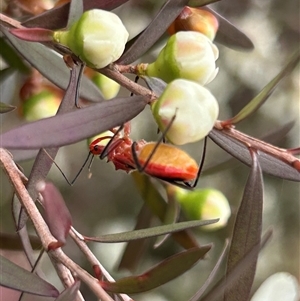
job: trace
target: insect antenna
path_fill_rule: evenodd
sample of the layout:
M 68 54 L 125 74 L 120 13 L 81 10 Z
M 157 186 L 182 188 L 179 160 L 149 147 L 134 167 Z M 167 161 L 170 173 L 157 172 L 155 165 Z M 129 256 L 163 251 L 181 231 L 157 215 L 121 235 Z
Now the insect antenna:
M 184 182 L 185 185 L 192 188 L 196 187 L 200 177 L 201 172 L 202 172 L 205 160 L 207 147 L 207 137 L 209 136 L 205 136 L 204 141 L 202 152 L 201 160 L 200 161 L 199 168 L 197 174 L 197 176 L 193 184 L 192 185 L 188 182 Z
M 124 124 L 122 124 L 114 134 L 109 141 L 105 146 L 103 150 L 99 156 L 99 157 L 101 160 L 105 158 L 106 156 L 107 158 L 107 156 L 110 151 L 110 147 L 111 145 L 114 141 L 116 136 L 123 130 L 124 126 Z
M 133 159 L 139 172 L 143 172 L 147 166 L 158 148 L 162 141 L 163 142 L 164 142 L 165 136 L 168 131 L 172 125 L 176 117 L 176 111 L 175 113 L 167 127 L 166 127 L 162 133 L 162 135 L 159 139 L 155 145 L 152 152 L 149 156 L 145 162 L 143 166 L 142 167 L 137 156 L 136 147 L 137 143 L 135 142 L 133 142 L 131 147 Z
M 72 181 L 69 180 L 63 171 L 55 161 L 46 150 L 47 149 L 43 149 L 43 150 L 53 163 L 61 173 L 64 178 L 69 185 L 72 186 L 76 181 L 79 176 L 89 160 L 92 155 L 91 161 L 88 166 L 90 171 L 90 169 L 91 165 L 93 161 L 94 156 L 90 151 L 87 157 L 81 167 Z

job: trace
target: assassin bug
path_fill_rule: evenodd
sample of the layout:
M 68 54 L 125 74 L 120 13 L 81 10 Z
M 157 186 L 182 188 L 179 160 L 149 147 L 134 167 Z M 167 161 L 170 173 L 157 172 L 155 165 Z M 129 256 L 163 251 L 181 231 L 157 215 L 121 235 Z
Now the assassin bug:
M 108 163 L 110 160 L 115 166 L 116 170 L 121 169 L 128 173 L 134 170 L 145 173 L 149 175 L 184 188 L 192 188 L 196 186 L 204 163 L 206 148 L 206 138 L 204 142 L 203 152 L 200 166 L 184 151 L 170 144 L 160 143 L 164 140 L 165 134 L 169 129 L 176 117 L 176 113 L 173 118 L 162 134 L 161 138 L 156 142 L 147 142 L 144 140 L 133 141 L 129 136 L 130 132 L 130 124 L 129 122 L 115 130 L 111 130 L 112 135 L 104 136 L 96 139 L 90 143 L 89 147 L 90 151 L 84 163 L 75 177 L 73 181 L 69 181 L 58 166 L 54 163 L 62 173 L 67 182 L 72 186 L 75 182 L 92 155 L 88 168 L 90 170 L 94 157 L 97 156 L 101 159 L 107 158 Z M 107 144 L 102 142 L 109 139 Z
M 158 142 L 147 142 L 144 140 L 140 140 L 135 142 L 129 137 L 130 129 L 129 122 L 124 127 L 120 127 L 113 136 L 106 136 L 93 140 L 89 146 L 91 156 L 99 155 L 100 159 L 106 158 L 114 164 L 116 170 L 120 169 L 125 171 L 128 173 L 131 171 L 136 170 L 143 172 L 149 175 L 174 184 L 185 187 L 195 187 L 197 183 L 204 160 L 204 157 L 206 145 L 204 145 L 204 150 L 200 166 L 200 168 L 195 160 L 182 150 L 172 145 L 161 143 L 164 138 L 164 133 Z M 102 143 L 105 139 L 110 139 L 106 146 Z M 124 128 L 123 135 L 120 132 Z M 170 128 L 167 126 L 166 131 Z M 190 181 L 194 181 L 193 185 Z

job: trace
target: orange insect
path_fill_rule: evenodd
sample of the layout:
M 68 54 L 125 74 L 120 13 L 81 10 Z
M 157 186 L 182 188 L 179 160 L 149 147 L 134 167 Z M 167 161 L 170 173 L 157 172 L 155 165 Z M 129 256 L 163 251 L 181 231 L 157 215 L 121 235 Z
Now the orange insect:
M 100 159 L 107 158 L 107 161 L 111 161 L 115 166 L 116 170 L 120 169 L 129 172 L 137 169 L 138 171 L 143 172 L 151 176 L 182 186 L 194 187 L 197 183 L 200 172 L 200 168 L 194 159 L 190 157 L 187 153 L 180 149 L 168 144 L 163 144 L 159 142 L 147 142 L 144 140 L 133 142 L 129 136 L 130 128 L 129 124 L 126 124 L 124 128 L 124 133 L 122 136 L 120 128 L 113 136 L 107 136 L 96 139 L 89 145 L 91 155 L 99 155 Z M 101 144 L 106 138 L 111 140 L 105 145 Z M 194 179 L 195 183 L 191 184 Z

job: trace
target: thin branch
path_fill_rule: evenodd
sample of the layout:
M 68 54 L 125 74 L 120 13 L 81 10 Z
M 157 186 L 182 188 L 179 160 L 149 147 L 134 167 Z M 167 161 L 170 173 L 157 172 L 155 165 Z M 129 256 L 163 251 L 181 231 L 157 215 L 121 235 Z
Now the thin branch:
M 253 137 L 245 134 L 237 130 L 232 127 L 228 127 L 224 128 L 220 127 L 221 122 L 217 121 L 214 127 L 217 130 L 226 133 L 227 136 L 231 137 L 247 146 L 270 155 L 288 164 L 300 172 L 300 160 L 294 156 L 292 151 L 277 147 L 273 145 Z
M 82 235 L 72 227 L 69 233 L 69 234 L 74 241 L 78 246 L 80 249 L 84 254 L 90 263 L 92 267 L 98 266 L 101 270 L 101 272 L 108 281 L 112 282 L 116 281 L 114 279 L 103 266 L 98 260 L 86 244 Z M 124 301 L 133 301 L 133 299 L 127 295 L 125 294 L 120 294 L 120 295 Z
M 50 232 L 48 227 L 23 183 L 22 178 L 20 177 L 18 169 L 10 154 L 4 149 L 0 148 L 0 161 L 2 166 L 14 188 L 15 192 L 26 211 L 32 222 L 45 250 L 48 250 L 48 246 L 57 242 Z M 97 279 L 93 277 L 70 259 L 65 254 L 60 247 L 59 249 L 51 250 L 47 253 L 55 261 L 52 261 L 57 269 L 60 270 L 61 276 L 67 276 L 67 279 L 63 279 L 64 284 L 69 285 L 72 281 L 70 272 L 66 273 L 57 263 L 61 263 L 80 279 L 87 284 L 97 297 L 103 301 L 114 301 L 103 289 L 100 285 Z
M 6 23 L 4 24 L 9 25 L 9 27 L 17 28 L 21 29 L 19 28 L 24 28 L 26 27 L 22 26 L 20 22 L 9 17 L 1 13 L 0 14 L 0 19 L 1 23 Z

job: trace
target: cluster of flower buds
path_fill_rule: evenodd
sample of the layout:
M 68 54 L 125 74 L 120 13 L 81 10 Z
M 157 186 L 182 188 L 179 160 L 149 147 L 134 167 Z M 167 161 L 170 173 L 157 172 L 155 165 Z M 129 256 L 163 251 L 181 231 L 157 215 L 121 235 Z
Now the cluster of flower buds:
M 102 68 L 115 61 L 122 55 L 129 35 L 125 27 L 119 17 L 114 13 L 98 9 L 94 9 L 89 11 L 84 12 L 78 21 L 77 21 L 71 26 L 70 30 L 60 31 L 55 31 L 53 37 L 54 41 L 68 47 L 88 65 L 93 68 Z
M 184 213 L 187 218 L 191 220 L 207 220 L 212 219 L 219 218 L 219 222 L 202 227 L 203 229 L 212 230 L 216 230 L 225 227 L 231 214 L 230 206 L 226 197 L 219 191 L 215 189 L 205 188 L 207 189 L 197 189 L 193 191 L 186 190 L 178 187 L 169 185 L 167 189 L 167 192 L 172 194 L 175 199 L 179 202 Z
M 218 23 L 215 17 L 206 10 L 196 9 L 185 7 L 182 12 L 168 30 L 176 33 L 170 37 L 167 43 L 158 56 L 155 62 L 148 64 L 140 64 L 136 66 L 137 74 L 153 77 L 158 77 L 168 83 L 166 89 L 152 106 L 152 111 L 155 119 L 161 131 L 165 131 L 168 126 L 166 137 L 171 143 L 179 145 L 198 141 L 202 139 L 211 131 L 218 116 L 219 110 L 218 103 L 209 90 L 203 86 L 212 81 L 215 77 L 218 71 L 215 61 L 218 57 L 218 49 L 211 41 L 215 35 L 218 27 Z

